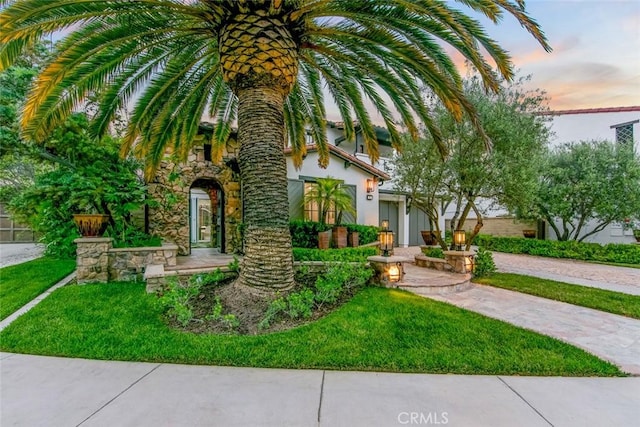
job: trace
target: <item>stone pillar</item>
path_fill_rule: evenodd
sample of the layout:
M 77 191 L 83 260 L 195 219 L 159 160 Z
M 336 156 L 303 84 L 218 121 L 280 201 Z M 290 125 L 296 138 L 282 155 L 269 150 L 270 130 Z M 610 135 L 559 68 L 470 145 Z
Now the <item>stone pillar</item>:
M 367 258 L 373 268 L 374 268 L 376 281 L 382 285 L 387 287 L 392 286 L 398 286 L 397 283 L 403 282 L 404 274 L 404 262 L 408 262 L 410 259 L 398 256 L 383 256 L 378 255 L 374 256 L 371 256 Z M 393 281 L 392 272 L 397 274 L 397 280 Z M 392 270 L 397 269 L 397 272 Z
M 113 238 L 104 238 L 92 237 L 90 238 L 79 238 L 73 241 L 77 244 L 77 265 L 76 278 L 78 284 L 95 282 L 104 283 L 108 282 L 109 278 L 109 251 L 112 247 Z
M 458 273 L 465 274 L 472 273 L 473 269 L 473 263 L 475 255 L 475 252 L 469 251 L 444 251 L 445 259 L 448 264 L 452 266 L 453 272 Z

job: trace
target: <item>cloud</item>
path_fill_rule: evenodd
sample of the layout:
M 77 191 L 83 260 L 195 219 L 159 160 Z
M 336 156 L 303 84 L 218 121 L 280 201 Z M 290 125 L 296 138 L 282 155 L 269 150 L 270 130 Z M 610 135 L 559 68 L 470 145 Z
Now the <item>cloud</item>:
M 539 87 L 545 90 L 550 96 L 550 107 L 555 110 L 568 109 L 627 106 L 640 104 L 640 74 L 630 75 L 620 68 L 600 63 L 579 63 L 555 68 L 544 75 L 535 74 L 530 84 L 531 87 Z

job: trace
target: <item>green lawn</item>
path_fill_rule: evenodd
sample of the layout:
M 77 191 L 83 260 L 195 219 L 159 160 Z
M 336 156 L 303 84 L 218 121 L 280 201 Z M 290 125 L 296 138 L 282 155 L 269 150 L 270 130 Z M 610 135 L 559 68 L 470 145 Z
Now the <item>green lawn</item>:
M 76 264 L 75 260 L 62 260 L 47 258 L 39 258 L 34 260 L 0 269 L 0 320 L 4 319 L 29 302 L 63 278 L 72 272 L 75 268 Z
M 366 288 L 345 305 L 321 320 L 289 331 L 259 336 L 199 335 L 169 329 L 162 321 L 154 296 L 145 294 L 143 283 L 111 283 L 104 285 L 67 286 L 56 291 L 38 306 L 17 320 L 0 334 L 1 351 L 98 359 L 263 367 L 471 374 L 598 376 L 618 376 L 623 375 L 616 367 L 568 344 L 446 304 L 422 298 L 403 291 L 378 288 Z
M 550 299 L 630 317 L 640 319 L 640 296 L 628 295 L 623 293 L 571 284 L 511 273 L 494 273 L 487 277 L 477 278 L 473 282 L 525 293 Z

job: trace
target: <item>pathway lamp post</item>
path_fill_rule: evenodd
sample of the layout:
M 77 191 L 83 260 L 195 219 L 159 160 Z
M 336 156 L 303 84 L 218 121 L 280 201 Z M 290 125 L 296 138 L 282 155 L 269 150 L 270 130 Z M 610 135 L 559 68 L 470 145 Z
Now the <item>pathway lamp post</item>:
M 383 256 L 388 257 L 393 249 L 393 239 L 394 233 L 390 230 L 388 228 L 389 223 L 388 220 L 382 220 L 382 230 L 378 234 L 378 239 L 380 243 L 380 248 L 382 252 Z
M 466 232 L 463 230 L 455 230 L 453 234 L 453 238 L 455 246 L 458 251 L 464 250 L 462 248 L 466 243 Z

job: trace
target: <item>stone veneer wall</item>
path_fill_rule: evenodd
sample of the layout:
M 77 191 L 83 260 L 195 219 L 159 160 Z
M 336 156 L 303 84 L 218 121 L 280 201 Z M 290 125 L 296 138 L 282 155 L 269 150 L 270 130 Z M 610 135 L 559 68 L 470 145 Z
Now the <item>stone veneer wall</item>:
M 168 266 L 176 266 L 177 245 L 169 244 L 164 244 L 160 247 L 112 248 L 113 238 L 80 238 L 75 240 L 77 247 L 77 267 L 76 278 L 78 283 L 85 283 L 96 282 L 105 283 L 109 281 L 136 280 L 141 279 L 146 266 L 152 264 Z
M 482 234 L 487 234 L 495 236 L 516 237 L 523 237 L 523 230 L 528 229 L 538 230 L 537 221 L 523 220 L 519 220 L 512 217 L 497 217 L 493 218 L 483 218 L 483 226 L 480 232 Z M 468 231 L 472 230 L 476 223 L 474 218 L 470 218 L 466 223 L 465 229 Z M 445 230 L 450 230 L 450 220 L 445 220 Z
M 197 179 L 211 179 L 219 184 L 223 192 L 224 208 L 224 229 L 225 253 L 234 253 L 241 249 L 241 238 L 238 227 L 242 219 L 241 190 L 238 174 L 225 165 L 216 165 L 209 161 L 205 161 L 200 147 L 200 151 L 193 151 L 185 163 L 175 163 L 171 161 L 163 161 L 160 166 L 153 181 L 148 184 L 148 191 L 151 198 L 158 202 L 157 206 L 149 208 L 149 232 L 158 235 L 166 241 L 174 242 L 178 246 L 180 255 L 186 255 L 190 254 L 189 194 L 191 186 Z

